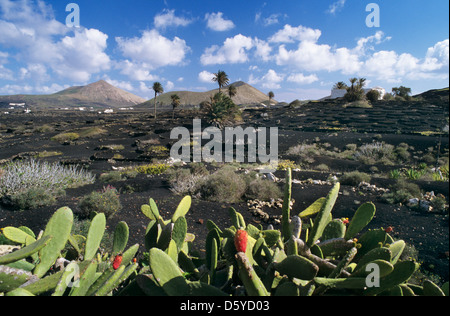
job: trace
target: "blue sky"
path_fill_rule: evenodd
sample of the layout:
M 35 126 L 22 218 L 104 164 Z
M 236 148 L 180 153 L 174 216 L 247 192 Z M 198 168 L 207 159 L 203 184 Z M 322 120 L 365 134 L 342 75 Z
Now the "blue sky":
M 390 92 L 392 88 L 402 85 L 412 88 L 413 94 L 449 86 L 449 2 L 444 0 L 371 0 L 322 0 L 314 1 L 292 0 L 267 1 L 141 0 L 71 0 L 79 6 L 80 28 L 66 24 L 66 6 L 72 1 L 52 0 L 0 0 L 0 94 L 44 94 L 56 92 L 70 86 L 87 84 L 102 79 L 142 97 L 151 98 L 153 94 L 151 87 L 155 81 L 161 82 L 166 91 L 188 90 L 193 91 L 206 91 L 217 87 L 211 80 L 212 73 L 224 69 L 232 82 L 242 80 L 265 92 L 274 91 L 276 100 L 289 102 L 295 99 L 316 99 L 329 95 L 333 84 L 354 77 L 366 77 L 369 87 L 381 86 Z M 375 12 L 366 8 L 373 2 L 379 10 L 379 24 L 371 27 L 366 22 L 368 15 L 371 22 Z

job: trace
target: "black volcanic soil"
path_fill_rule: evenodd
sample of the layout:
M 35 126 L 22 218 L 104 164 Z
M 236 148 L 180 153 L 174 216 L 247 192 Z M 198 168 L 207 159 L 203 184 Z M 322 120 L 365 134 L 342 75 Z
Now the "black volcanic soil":
M 176 141 L 170 139 L 170 131 L 177 126 L 191 127 L 193 118 L 202 117 L 199 112 L 177 110 L 174 121 L 171 112 L 161 113 L 156 124 L 150 112 L 124 112 L 106 115 L 90 112 L 43 112 L 0 114 L 0 163 L 15 159 L 27 158 L 45 150 L 63 152 L 60 156 L 44 158 L 49 161 L 83 165 L 96 176 L 111 171 L 112 167 L 133 166 L 150 162 L 154 157 L 139 150 L 141 142 L 151 139 L 157 139 L 160 145 L 169 147 Z M 280 108 L 245 110 L 243 126 L 279 127 L 279 153 L 281 159 L 290 159 L 296 161 L 296 157 L 287 155 L 287 149 L 301 143 L 317 143 L 342 152 L 347 144 L 361 145 L 375 141 L 382 141 L 396 146 L 401 143 L 406 143 L 414 148 L 411 153 L 413 162 L 417 164 L 430 148 L 436 149 L 440 142 L 440 156 L 448 155 L 448 134 L 441 136 L 429 132 L 440 130 L 448 123 L 448 104 L 443 106 L 438 102 L 378 103 L 371 109 L 343 109 L 339 103 L 314 102 L 296 109 Z M 380 198 L 381 194 L 361 191 L 351 186 L 342 185 L 340 195 L 333 210 L 334 217 L 351 217 L 361 203 L 372 200 L 377 208 L 376 216 L 369 228 L 375 228 L 392 226 L 394 238 L 403 239 L 417 249 L 424 270 L 441 276 L 444 281 L 448 281 L 448 269 L 449 234 L 448 217 L 441 214 L 417 212 L 405 206 L 385 204 Z M 113 230 L 117 222 L 125 220 L 130 228 L 130 245 L 136 243 L 143 245 L 143 238 L 148 220 L 140 211 L 141 204 L 147 204 L 150 197 L 156 200 L 162 216 L 168 220 L 183 197 L 172 194 L 166 176 L 139 175 L 133 179 L 110 183 L 122 192 L 120 197 L 123 207 L 108 223 L 108 228 Z M 363 164 L 354 160 L 317 155 L 300 171 L 293 172 L 294 180 L 325 180 L 330 176 L 356 170 L 373 174 L 371 184 L 384 188 L 391 186 L 395 181 L 385 177 L 388 171 L 408 166 L 403 165 Z M 98 180 L 95 184 L 68 190 L 65 197 L 59 199 L 57 205 L 24 211 L 14 211 L 0 204 L 0 227 L 26 225 L 36 232 L 45 228 L 45 224 L 56 209 L 67 205 L 77 214 L 80 197 L 100 189 L 105 185 Z M 207 233 L 206 222 L 209 218 L 223 228 L 231 226 L 227 210 L 231 205 L 242 214 L 247 222 L 257 224 L 262 223 L 249 212 L 246 202 L 234 204 L 223 204 L 194 199 L 191 209 L 186 217 L 188 221 L 188 231 L 196 235 L 195 246 L 201 250 Z M 328 194 L 332 185 L 305 183 L 293 185 L 293 214 L 299 213 L 317 199 Z M 94 127 L 105 129 L 106 133 L 63 144 L 50 140 L 55 134 Z M 448 182 L 425 181 L 416 181 L 424 192 L 432 191 L 445 195 L 448 204 L 449 192 Z M 123 151 L 99 150 L 100 145 L 123 145 Z M 316 167 L 325 163 L 329 169 L 325 172 L 318 172 Z M 269 214 L 280 215 L 280 209 L 266 209 Z M 52 130 L 40 132 L 36 128 L 46 125 Z M 284 178 L 284 171 L 278 171 L 274 174 L 279 178 Z M 121 154 L 120 158 L 112 159 L 115 154 Z

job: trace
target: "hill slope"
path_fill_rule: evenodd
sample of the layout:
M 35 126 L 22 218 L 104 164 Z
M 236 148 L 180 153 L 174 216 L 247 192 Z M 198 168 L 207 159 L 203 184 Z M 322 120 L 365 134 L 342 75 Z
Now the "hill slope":
M 182 106 L 192 106 L 199 105 L 202 101 L 207 101 L 220 90 L 215 89 L 205 92 L 176 91 L 172 91 L 159 95 L 157 98 L 157 102 L 159 106 L 167 107 L 171 107 L 171 95 L 176 94 L 180 97 Z M 252 104 L 258 104 L 268 100 L 268 96 L 262 92 L 248 84 L 241 81 L 230 84 L 236 87 L 237 93 L 232 99 L 237 105 Z M 152 107 L 154 104 L 154 98 L 137 106 L 139 107 Z M 228 85 L 222 89 L 222 92 L 227 93 Z M 276 102 L 274 99 L 272 102 Z
M 25 103 L 30 107 L 42 108 L 71 107 L 99 107 L 103 108 L 110 107 L 121 107 L 134 106 L 146 100 L 121 89 L 117 88 L 102 80 L 100 81 L 84 86 L 71 87 L 54 94 L 46 95 L 24 95 L 0 96 L 0 103 L 6 104 L 13 103 Z

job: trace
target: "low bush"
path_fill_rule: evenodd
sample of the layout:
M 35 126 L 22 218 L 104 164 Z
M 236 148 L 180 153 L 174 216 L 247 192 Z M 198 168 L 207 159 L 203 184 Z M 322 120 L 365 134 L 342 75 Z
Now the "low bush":
M 288 160 L 280 160 L 279 162 L 278 160 L 277 170 L 287 170 L 289 168 L 294 169 L 298 169 L 299 167 L 294 161 Z
M 269 201 L 272 199 L 277 199 L 282 196 L 281 191 L 276 183 L 262 178 L 260 174 L 253 171 L 249 173 L 237 173 L 233 167 L 225 166 L 214 173 L 206 177 L 198 174 L 192 187 L 187 186 L 190 183 L 186 180 L 177 182 L 178 188 L 182 182 L 186 188 L 195 188 L 190 192 L 195 192 L 198 197 L 208 200 L 224 203 L 236 203 L 244 200 L 255 199 L 263 201 Z M 186 174 L 187 179 L 193 181 L 194 174 Z
M 149 164 L 136 167 L 135 169 L 138 173 L 154 175 L 158 175 L 166 172 L 171 166 L 167 164 L 161 163 L 152 163 L 154 164 Z
M 91 127 L 89 128 L 84 128 L 78 131 L 78 134 L 82 137 L 88 138 L 105 134 L 107 133 L 107 130 L 103 129 L 99 127 Z
M 80 215 L 86 218 L 90 217 L 94 213 L 104 213 L 107 219 L 109 218 L 122 208 L 122 207 L 117 189 L 111 186 L 107 186 L 100 191 L 95 191 L 88 195 L 82 198 L 82 199 L 79 203 Z
M 329 171 L 330 167 L 329 169 L 328 165 L 324 164 L 320 164 L 316 166 L 315 169 L 319 171 L 324 172 Z
M 366 98 L 371 102 L 375 102 L 379 100 L 381 96 L 381 95 L 380 91 L 376 90 L 371 90 L 366 94 Z
M 368 164 L 380 163 L 387 164 L 392 164 L 395 159 L 394 146 L 383 142 L 374 142 L 376 143 L 365 144 L 359 147 L 354 156 L 355 158 L 363 163 Z
M 244 179 L 236 174 L 233 168 L 225 167 L 220 169 L 205 179 L 199 186 L 199 190 L 201 197 L 207 200 L 223 203 L 235 203 L 241 201 L 246 191 L 246 183 Z
M 63 189 L 56 194 L 44 188 L 37 187 L 33 187 L 23 191 L 16 193 L 9 197 L 11 204 L 16 208 L 20 210 L 36 209 L 40 207 L 49 206 L 55 204 L 57 197 L 65 196 L 65 192 Z
M 55 136 L 51 138 L 51 140 L 56 142 L 63 143 L 72 141 L 76 140 L 80 138 L 80 135 L 76 133 L 71 132 L 69 133 L 62 133 Z
M 205 178 L 205 174 L 197 172 L 191 168 L 188 169 L 182 168 L 180 169 L 172 169 L 167 172 L 169 177 L 169 182 L 171 185 L 171 191 L 176 194 L 183 195 L 190 195 L 194 197 L 199 197 L 199 183 Z
M 398 179 L 396 183 L 390 188 L 390 192 L 383 194 L 382 198 L 386 203 L 393 204 L 404 203 L 413 198 L 420 198 L 422 195 L 420 188 L 417 184 L 405 181 L 404 179 Z
M 359 101 L 355 101 L 347 103 L 343 105 L 343 108 L 372 108 L 372 105 L 366 100 L 357 100 Z
M 95 176 L 75 166 L 65 167 L 56 163 L 51 164 L 34 160 L 24 160 L 6 165 L 3 170 L 3 174 L 0 178 L 0 197 L 9 200 L 12 204 L 17 203 L 23 208 L 33 207 L 33 203 L 40 203 L 38 202 L 28 201 L 35 196 L 39 196 L 48 203 L 53 200 L 51 196 L 57 197 L 61 195 L 64 190 L 68 188 L 74 188 L 95 182 Z
M 340 183 L 344 185 L 358 186 L 361 182 L 367 182 L 369 183 L 371 179 L 371 175 L 361 172 L 357 171 L 353 171 L 353 172 L 346 173 L 342 175 L 339 179 Z
M 249 200 L 254 200 L 269 201 L 273 199 L 275 200 L 281 198 L 282 194 L 281 190 L 276 183 L 269 180 L 264 179 L 260 177 L 258 177 L 249 183 L 248 183 L 245 195 L 245 198 Z
M 121 173 L 122 172 L 115 171 L 111 171 L 113 172 L 104 173 L 99 176 L 99 181 L 106 183 L 117 182 L 122 181 L 123 179 Z

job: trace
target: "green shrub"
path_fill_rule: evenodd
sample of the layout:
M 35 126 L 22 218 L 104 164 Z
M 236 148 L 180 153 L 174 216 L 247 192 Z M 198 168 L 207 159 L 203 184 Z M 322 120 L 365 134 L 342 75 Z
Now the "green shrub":
M 36 209 L 40 207 L 52 205 L 56 203 L 56 198 L 61 196 L 65 194 L 65 191 L 61 190 L 58 195 L 44 188 L 37 187 L 33 187 L 21 192 L 19 192 L 11 196 L 10 197 L 11 202 L 14 207 L 20 210 Z
M 34 129 L 35 132 L 40 133 L 47 133 L 55 131 L 53 130 L 55 129 L 51 126 L 46 124 L 45 125 L 39 126 Z
M 171 185 L 171 191 L 176 194 L 183 195 L 190 195 L 196 197 L 199 195 L 199 185 L 205 177 L 205 174 L 195 172 L 192 168 L 187 169 L 183 168 L 178 169 L 172 169 L 167 172 L 169 178 L 169 182 Z
M 79 130 L 78 134 L 82 137 L 88 138 L 105 134 L 107 133 L 107 130 L 103 129 L 99 127 L 92 127 L 88 128 L 84 128 L 80 130 Z
M 355 186 L 359 185 L 359 183 L 364 182 L 370 182 L 372 177 L 368 174 L 361 172 L 357 171 L 353 171 L 353 172 L 346 173 L 342 175 L 339 179 L 340 183 L 344 185 L 348 185 Z
M 359 147 L 357 151 L 354 155 L 355 158 L 363 163 L 368 164 L 381 163 L 388 164 L 392 164 L 392 161 L 395 160 L 394 147 L 393 145 L 387 144 L 383 142 L 374 142 L 376 143 L 365 144 Z
M 283 197 L 281 190 L 275 182 L 258 177 L 252 181 L 247 185 L 247 189 L 245 195 L 246 199 L 266 201 L 275 200 Z
M 408 182 L 403 179 L 399 179 L 390 189 L 390 192 L 383 194 L 382 199 L 386 202 L 390 204 L 395 204 L 408 202 L 407 201 L 412 198 L 419 198 L 422 194 L 420 188 L 417 184 Z
M 392 179 L 397 179 L 401 176 L 401 172 L 397 169 L 393 169 L 395 170 L 391 170 L 389 173 L 389 178 Z
M 328 165 L 324 164 L 320 164 L 315 167 L 316 170 L 324 172 L 329 171 L 329 169 Z
M 418 180 L 425 174 L 426 170 L 417 170 L 412 168 L 405 171 L 405 176 L 410 180 Z
M 397 157 L 397 159 L 404 162 L 409 160 L 411 155 L 408 151 L 408 147 L 400 146 L 400 145 L 396 147 L 394 152 Z
M 68 188 L 74 188 L 95 182 L 95 176 L 76 167 L 67 167 L 57 164 L 51 164 L 34 160 L 26 160 L 7 164 L 3 170 L 3 174 L 0 178 L 0 196 L 10 200 L 13 203 L 18 202 L 21 208 L 29 208 L 39 201 L 31 201 L 33 196 L 37 196 L 44 201 L 47 206 L 53 200 L 52 196 L 56 198 L 61 195 L 64 190 Z
M 246 184 L 245 180 L 241 177 L 236 175 L 233 168 L 225 167 L 220 169 L 205 179 L 200 185 L 199 190 L 202 198 L 212 201 L 223 203 L 235 203 L 241 201 L 243 197 L 246 192 Z
M 155 164 L 151 164 L 139 166 L 134 169 L 139 173 L 145 174 L 158 175 L 163 173 L 167 171 L 171 166 L 167 164 L 161 163 L 153 163 Z
M 37 158 L 45 158 L 50 157 L 59 156 L 63 155 L 63 153 L 58 151 L 42 151 L 44 152 L 40 152 L 34 157 Z
M 51 138 L 51 140 L 56 142 L 63 143 L 72 141 L 76 140 L 80 138 L 80 135 L 76 133 L 71 132 L 69 133 L 62 133 L 55 136 Z
M 95 191 L 88 195 L 82 198 L 79 204 L 80 215 L 84 217 L 88 217 L 95 212 L 96 213 L 104 213 L 107 218 L 109 218 L 122 208 L 122 207 L 117 189 L 111 186 L 107 186 L 100 191 Z
M 288 160 L 280 160 L 278 161 L 277 170 L 287 170 L 288 168 L 295 169 L 299 168 L 299 167 L 294 161 Z
M 169 152 L 169 150 L 167 147 L 159 145 L 153 145 L 155 146 L 151 146 L 146 149 L 147 153 L 157 157 L 164 157 L 168 156 Z
M 366 98 L 371 102 L 375 102 L 379 100 L 381 96 L 381 93 L 377 90 L 371 90 L 366 94 Z
M 356 100 L 358 101 L 353 101 L 345 104 L 344 103 L 343 108 L 372 108 L 372 105 L 366 100 Z
M 116 182 L 124 180 L 123 179 L 121 174 L 122 173 L 117 171 L 113 171 L 111 172 L 100 174 L 99 181 L 106 183 Z

